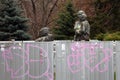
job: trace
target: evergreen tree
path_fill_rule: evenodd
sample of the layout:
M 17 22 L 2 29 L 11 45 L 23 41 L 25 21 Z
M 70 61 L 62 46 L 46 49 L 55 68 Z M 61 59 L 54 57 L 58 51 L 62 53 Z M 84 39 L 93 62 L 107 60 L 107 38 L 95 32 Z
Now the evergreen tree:
M 120 7 L 120 1 L 118 0 L 96 0 L 95 3 L 95 11 L 96 15 L 89 20 L 91 24 L 91 38 L 96 38 L 98 36 L 99 38 L 99 35 L 109 33 L 113 33 L 118 31 L 119 33 L 120 29 L 120 24 L 119 19 L 120 21 L 120 17 L 119 13 L 120 15 L 120 9 L 119 11 Z
M 74 25 L 76 18 L 75 14 L 74 16 L 75 13 L 72 2 L 70 1 L 68 1 L 64 8 L 59 14 L 58 20 L 56 21 L 57 27 L 54 28 L 53 31 L 55 39 L 60 40 L 66 40 L 69 39 L 67 40 L 71 39 L 69 40 L 73 39 L 74 35 Z
M 2 5 L 2 9 L 0 9 L 0 40 L 3 41 L 14 39 L 17 40 L 28 40 L 30 39 L 30 35 L 29 35 L 26 33 L 28 29 L 28 25 L 26 23 L 28 19 L 24 17 L 21 15 L 22 11 L 18 6 L 18 4 L 13 0 L 0 0 Z
M 111 4 L 114 3 L 113 7 L 112 5 L 112 9 L 110 13 L 110 14 L 112 17 L 112 21 L 110 21 L 114 23 L 113 24 L 111 28 L 112 31 L 115 32 L 117 31 L 120 32 L 120 1 L 118 0 L 111 0 Z

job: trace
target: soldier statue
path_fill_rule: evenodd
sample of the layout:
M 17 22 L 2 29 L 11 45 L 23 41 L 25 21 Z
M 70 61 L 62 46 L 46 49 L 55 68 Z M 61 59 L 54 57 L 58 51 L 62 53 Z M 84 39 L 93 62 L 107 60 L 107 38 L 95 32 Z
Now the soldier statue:
M 45 27 L 41 28 L 41 29 L 39 33 L 39 37 L 41 37 L 35 40 L 39 42 L 40 41 L 53 41 L 53 36 L 54 35 L 50 34 L 49 28 L 48 27 Z
M 75 30 L 74 40 L 77 41 L 86 40 L 84 41 L 89 41 L 90 31 L 90 27 L 89 23 L 86 18 L 87 18 L 87 16 L 84 11 L 80 10 L 80 12 L 79 10 L 77 14 L 79 19 L 77 19 L 79 20 L 75 22 L 74 30 Z

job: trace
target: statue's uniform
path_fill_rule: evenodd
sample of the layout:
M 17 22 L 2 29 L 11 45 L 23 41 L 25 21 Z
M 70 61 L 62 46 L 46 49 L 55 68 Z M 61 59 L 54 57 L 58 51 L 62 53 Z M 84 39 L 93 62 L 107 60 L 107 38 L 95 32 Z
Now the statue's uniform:
M 80 40 L 85 39 L 89 40 L 86 38 L 89 38 L 90 32 L 90 26 L 88 21 L 87 20 L 80 22 L 81 21 L 76 21 L 75 24 L 74 28 L 76 36 L 75 34 L 75 38 L 78 38 L 74 40 L 78 40 L 76 41 Z M 78 39 L 79 38 L 81 39 Z

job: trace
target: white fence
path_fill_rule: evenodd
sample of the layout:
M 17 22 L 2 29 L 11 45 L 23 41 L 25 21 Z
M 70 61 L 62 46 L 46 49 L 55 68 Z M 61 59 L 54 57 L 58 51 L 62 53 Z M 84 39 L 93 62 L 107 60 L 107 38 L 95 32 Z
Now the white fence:
M 120 62 L 119 64 L 120 58 L 120 41 L 114 41 L 116 42 L 111 41 L 101 42 L 103 41 L 87 42 L 81 42 L 63 41 L 55 41 L 51 42 L 0 42 L 0 80 L 114 80 L 114 73 L 116 73 L 116 80 L 120 80 Z
M 1 43 L 0 60 L 0 80 L 53 80 L 53 57 L 52 50 L 53 52 L 52 48 L 53 49 L 52 47 L 52 43 L 29 43 L 25 42 L 21 43 L 17 42 L 19 43 L 15 42 L 17 43 L 10 43 L 12 44 L 5 43 Z

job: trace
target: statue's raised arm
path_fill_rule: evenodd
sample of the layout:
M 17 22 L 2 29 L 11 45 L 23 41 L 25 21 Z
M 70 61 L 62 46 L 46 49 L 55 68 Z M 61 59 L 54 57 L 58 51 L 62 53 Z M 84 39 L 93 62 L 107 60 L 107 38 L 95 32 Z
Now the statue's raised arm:
M 77 41 L 86 40 L 84 41 L 89 41 L 90 31 L 90 25 L 86 18 L 87 18 L 87 16 L 84 11 L 80 10 L 80 12 L 79 10 L 77 14 L 79 19 L 77 19 L 79 20 L 75 22 L 75 26 L 74 27 L 75 33 L 74 40 Z

